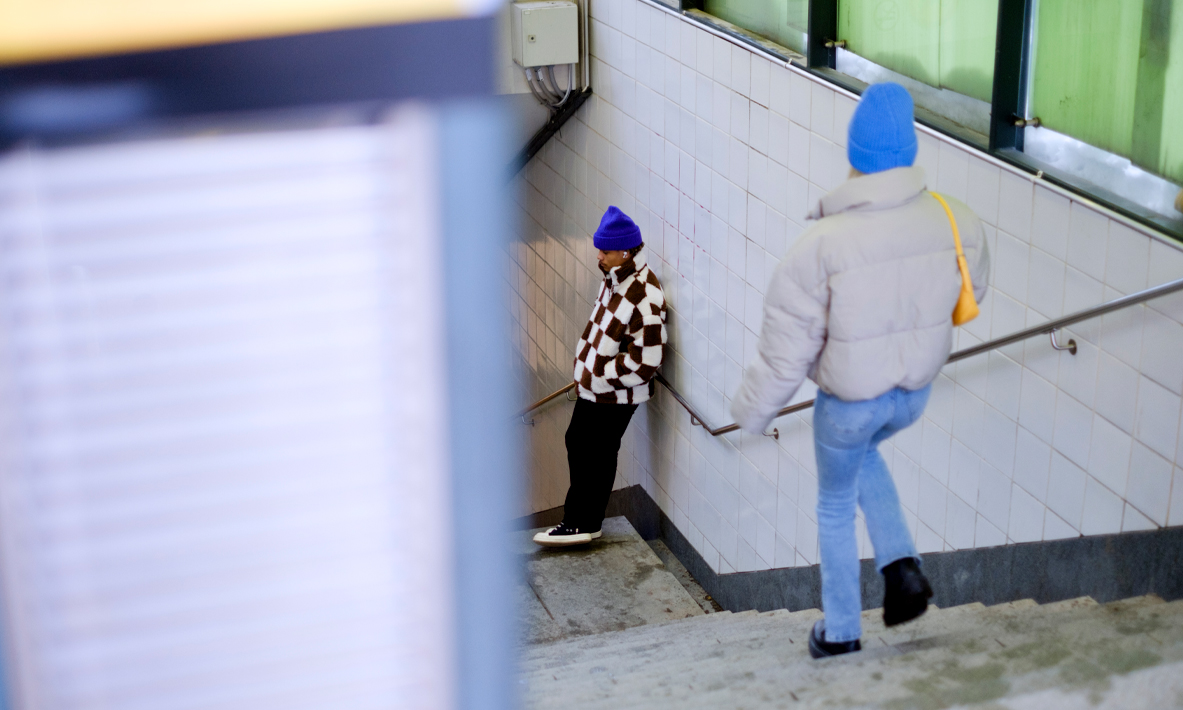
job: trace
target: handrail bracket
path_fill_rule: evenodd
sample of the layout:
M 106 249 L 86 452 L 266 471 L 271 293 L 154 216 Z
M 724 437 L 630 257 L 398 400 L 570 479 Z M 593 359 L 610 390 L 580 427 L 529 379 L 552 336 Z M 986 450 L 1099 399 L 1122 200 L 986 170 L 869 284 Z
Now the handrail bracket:
M 1066 346 L 1062 346 L 1058 344 L 1056 334 L 1058 329 L 1054 329 L 1049 332 L 1051 345 L 1055 351 L 1069 351 L 1071 355 L 1077 355 L 1077 342 L 1073 339 L 1069 339 Z

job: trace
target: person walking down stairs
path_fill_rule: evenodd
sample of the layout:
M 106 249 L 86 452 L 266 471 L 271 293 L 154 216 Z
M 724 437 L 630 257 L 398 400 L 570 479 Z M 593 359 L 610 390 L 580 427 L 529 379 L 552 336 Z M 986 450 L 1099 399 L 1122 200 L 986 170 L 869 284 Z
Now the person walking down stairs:
M 911 98 L 900 84 L 886 83 L 868 86 L 856 108 L 847 134 L 851 178 L 822 198 L 810 218 L 816 221 L 804 232 L 775 271 L 767 291 L 757 355 L 749 365 L 731 408 L 736 421 L 746 432 L 762 433 L 807 377 L 818 383 L 813 425 L 818 473 L 817 513 L 824 619 L 817 622 L 810 636 L 810 652 L 815 658 L 861 650 L 859 563 L 855 529 L 856 506 L 862 507 L 878 570 L 885 576 L 884 622 L 889 627 L 922 615 L 932 594 L 902 512 L 895 485 L 876 446 L 923 415 L 932 383 L 951 352 L 954 306 L 975 310 L 987 286 L 988 254 L 981 221 L 964 203 L 927 192 L 924 169 L 913 165 L 918 148 Z
M 604 276 L 591 317 L 578 343 L 573 369 L 578 398 L 565 436 L 571 483 L 565 499 L 563 522 L 533 537 L 541 546 L 556 547 L 585 544 L 601 536 L 601 527 L 616 474 L 618 453 L 624 433 L 638 405 L 652 397 L 655 376 L 663 358 L 663 346 L 667 342 L 665 297 L 659 280 L 646 263 L 640 228 L 616 206 L 609 206 L 592 240 L 598 251 L 598 266 Z

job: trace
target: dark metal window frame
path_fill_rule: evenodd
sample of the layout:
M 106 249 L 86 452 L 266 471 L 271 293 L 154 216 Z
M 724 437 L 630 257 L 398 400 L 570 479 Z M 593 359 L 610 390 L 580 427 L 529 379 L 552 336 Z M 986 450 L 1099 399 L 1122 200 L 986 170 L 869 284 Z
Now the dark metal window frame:
M 1151 211 L 1078 176 L 1049 165 L 1023 153 L 1028 91 L 1035 0 L 999 0 L 999 10 L 989 136 L 984 137 L 937 114 L 918 107 L 915 116 L 920 123 L 1050 183 L 1068 190 L 1178 241 L 1183 241 L 1183 217 L 1175 218 Z M 771 42 L 706 14 L 703 10 L 703 0 L 682 0 L 681 13 L 694 21 L 704 24 L 733 38 L 856 94 L 861 94 L 867 84 L 837 71 L 838 31 L 838 0 L 810 0 L 806 54 L 801 55 L 784 48 L 770 47 Z

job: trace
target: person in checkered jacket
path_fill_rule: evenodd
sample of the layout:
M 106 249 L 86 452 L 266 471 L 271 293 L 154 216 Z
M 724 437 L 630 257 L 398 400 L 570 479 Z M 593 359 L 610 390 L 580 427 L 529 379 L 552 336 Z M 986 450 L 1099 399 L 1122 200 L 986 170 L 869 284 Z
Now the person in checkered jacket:
M 579 396 L 565 437 L 571 481 L 565 502 L 563 523 L 535 536 L 535 542 L 546 547 L 584 544 L 601 536 L 601 527 L 616 473 L 618 453 L 623 435 L 638 405 L 653 396 L 654 378 L 663 360 L 663 347 L 667 340 L 665 299 L 659 280 L 646 263 L 640 228 L 616 206 L 609 206 L 593 238 L 604 278 L 591 316 L 578 343 L 574 363 L 574 382 Z

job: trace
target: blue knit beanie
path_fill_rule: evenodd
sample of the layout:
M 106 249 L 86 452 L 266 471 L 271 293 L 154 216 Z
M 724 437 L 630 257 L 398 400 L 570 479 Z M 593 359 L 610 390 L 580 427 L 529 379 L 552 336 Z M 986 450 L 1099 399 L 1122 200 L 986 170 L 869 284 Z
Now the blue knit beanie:
M 918 145 L 914 125 L 913 102 L 909 94 L 901 85 L 889 82 L 871 85 L 865 90 L 849 124 L 848 141 L 848 158 L 852 167 L 864 174 L 874 173 L 898 167 L 912 166 L 916 156 Z
M 593 243 L 597 249 L 605 251 L 625 251 L 641 245 L 642 241 L 640 229 L 631 219 L 615 206 L 610 206 L 602 217 L 599 227 L 594 234 Z

